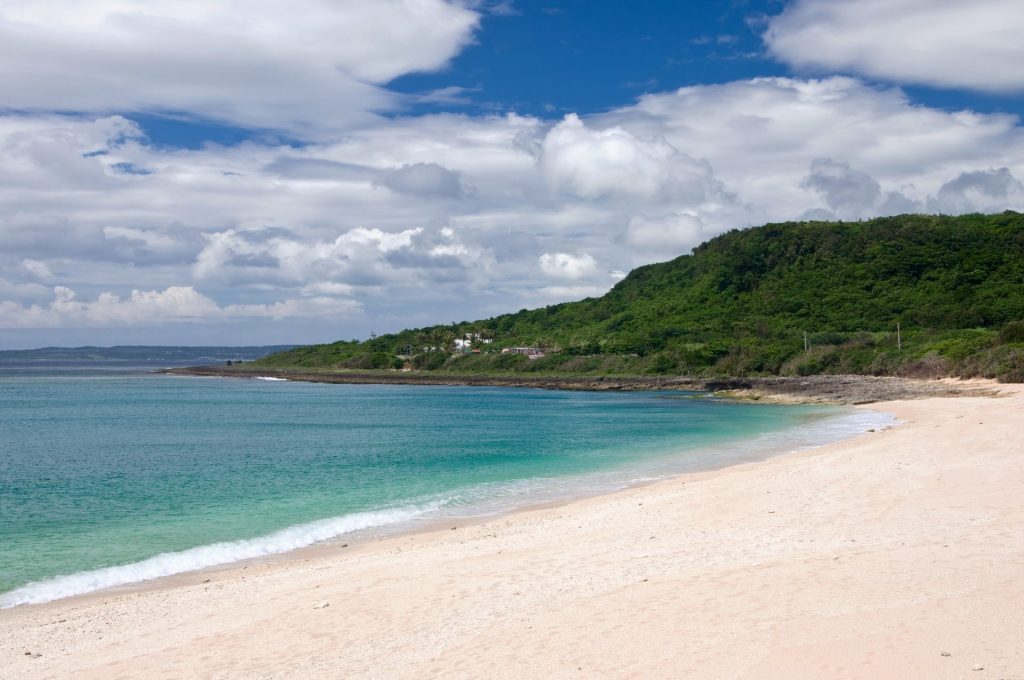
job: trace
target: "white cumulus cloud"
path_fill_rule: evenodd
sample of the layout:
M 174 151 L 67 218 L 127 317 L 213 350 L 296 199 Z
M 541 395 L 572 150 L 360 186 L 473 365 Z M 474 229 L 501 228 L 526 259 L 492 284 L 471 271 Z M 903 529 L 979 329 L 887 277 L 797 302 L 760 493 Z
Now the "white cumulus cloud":
M 387 254 L 410 246 L 415 236 L 422 232 L 422 228 L 415 228 L 393 233 L 371 228 L 357 227 L 329 241 L 309 241 L 286 229 L 268 227 L 248 229 L 232 229 L 207 235 L 208 244 L 197 256 L 193 270 L 197 279 L 213 279 L 235 283 L 275 281 L 287 285 L 343 281 L 347 278 L 386 276 L 387 268 L 382 265 Z
M 642 139 L 622 127 L 614 126 L 601 129 L 589 127 L 575 114 L 570 114 L 548 132 L 542 144 L 542 168 L 549 182 L 556 188 L 582 198 L 619 197 L 649 199 L 670 194 L 684 200 L 701 202 L 710 194 L 720 189 L 708 163 L 696 160 L 678 150 L 662 138 Z
M 964 172 L 1006 167 L 1014 174 L 1024 175 L 1024 135 L 1015 116 L 964 111 L 947 112 L 911 103 L 900 89 L 872 87 L 854 78 L 836 77 L 823 79 L 761 78 L 718 85 L 687 87 L 668 93 L 646 95 L 636 104 L 601 116 L 591 124 L 622 126 L 640 135 L 660 134 L 674 146 L 695 157 L 707 159 L 718 178 L 748 210 L 743 214 L 727 211 L 700 215 L 713 230 L 799 216 L 821 200 L 820 186 L 804 182 L 811 164 L 819 158 L 845 164 L 877 181 L 883 196 L 896 191 L 913 201 L 922 201 L 937 192 L 942 184 Z
M 538 258 L 539 265 L 544 274 L 550 277 L 563 279 L 574 280 L 592 276 L 597 273 L 597 264 L 594 258 L 588 253 L 584 253 L 576 255 L 568 253 L 558 252 L 554 253 L 544 253 Z
M 1019 67 L 1024 60 L 1024 6 L 1016 0 L 797 0 L 771 20 L 764 39 L 771 54 L 794 67 L 829 72 L 853 73 L 898 82 L 999 92 L 1018 92 L 1024 90 L 1024 71 Z
M 294 0 L 286 4 L 267 0 L 169 0 L 155 3 L 144 0 L 6 0 L 0 8 L 0 107 L 25 111 L 125 112 L 130 111 L 168 112 L 282 131 L 301 136 L 322 133 L 365 118 L 368 112 L 396 107 L 399 99 L 381 86 L 402 74 L 439 69 L 469 43 L 481 17 L 463 4 L 434 0 Z

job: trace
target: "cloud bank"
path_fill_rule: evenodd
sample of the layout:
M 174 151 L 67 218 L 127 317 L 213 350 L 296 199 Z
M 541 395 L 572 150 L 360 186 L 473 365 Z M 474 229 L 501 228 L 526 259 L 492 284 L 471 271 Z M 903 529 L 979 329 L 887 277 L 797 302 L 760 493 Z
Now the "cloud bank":
M 19 346 L 80 341 L 113 327 L 108 341 L 232 342 L 240 333 L 249 342 L 319 341 L 483 316 L 605 292 L 634 266 L 675 257 L 725 230 L 773 221 L 818 218 L 858 219 L 915 211 L 957 213 L 1024 208 L 1024 133 L 1016 116 L 940 110 L 912 103 L 899 87 L 877 87 L 855 77 L 761 78 L 647 94 L 631 105 L 589 116 L 460 115 L 377 116 L 374 109 L 402 105 L 384 84 L 398 74 L 442 68 L 472 37 L 480 18 L 473 5 L 429 0 L 315 3 L 245 12 L 231 4 L 104 2 L 87 12 L 72 3 L 18 1 L 0 9 L 0 79 L 0 344 Z M 124 112 L 173 106 L 194 115 L 303 135 L 302 145 L 259 135 L 234 146 L 208 144 L 196 150 L 154 145 Z M 771 50 L 783 50 L 786 36 L 804 26 L 847 23 L 872 2 L 855 11 L 819 0 L 802 0 L 775 19 L 769 31 Z M 196 64 L 174 62 L 179 37 L 194 30 L 193 39 L 210 72 L 196 74 Z M 68 63 L 67 81 L 54 77 L 57 60 Z M 379 27 L 380 44 L 361 44 Z M 224 18 L 236 8 L 238 25 Z M 31 76 L 42 86 L 25 88 Z
M 584 118 L 572 114 L 558 121 L 511 115 L 473 117 L 449 114 L 379 120 L 339 139 L 296 147 L 259 142 L 191 150 L 153 147 L 134 124 L 119 116 L 0 116 L 0 279 L 7 327 L 67 327 L 206 318 L 304 318 L 310 333 L 339 334 L 339 319 L 348 315 L 353 333 L 476 317 L 572 296 L 599 294 L 635 265 L 679 256 L 701 241 L 730 228 L 786 219 L 819 218 L 854 219 L 916 210 L 955 213 L 1021 208 L 1024 171 L 1024 134 L 1013 116 L 941 111 L 911 104 L 899 89 L 879 89 L 847 77 L 814 80 L 758 79 L 648 95 L 632 106 Z M 54 285 L 77 291 L 75 299 L 53 298 Z M 156 299 L 131 291 L 157 291 Z
M 200 323 L 225 319 L 265 318 L 284 319 L 292 317 L 325 316 L 351 316 L 359 311 L 358 305 L 352 301 L 342 305 L 332 298 L 318 297 L 267 304 L 234 305 L 220 306 L 212 299 L 198 292 L 191 286 L 173 286 L 161 291 L 146 291 L 134 290 L 123 299 L 112 293 L 102 293 L 94 300 L 80 300 L 75 291 L 63 286 L 55 286 L 53 290 L 53 300 L 47 304 L 20 305 L 10 301 L 0 301 L 0 329 L 45 328 L 58 328 L 66 326 L 107 328 L 151 324 Z

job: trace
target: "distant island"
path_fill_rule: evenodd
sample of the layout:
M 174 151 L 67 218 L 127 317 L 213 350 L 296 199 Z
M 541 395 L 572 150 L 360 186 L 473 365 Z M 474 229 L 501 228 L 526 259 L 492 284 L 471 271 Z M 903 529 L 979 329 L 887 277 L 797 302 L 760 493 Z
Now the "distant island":
M 0 365 L 63 364 L 87 365 L 93 363 L 134 365 L 177 366 L 205 362 L 250 361 L 271 354 L 293 349 L 296 345 L 250 346 L 147 346 L 123 345 L 108 347 L 85 346 L 79 347 L 51 347 L 23 350 L 0 350 Z
M 256 368 L 286 368 L 336 372 L 409 371 L 454 375 L 675 376 L 799 376 L 829 374 L 922 377 L 954 376 L 995 378 L 1005 382 L 1024 382 L 1024 214 L 1008 212 L 957 216 L 904 215 L 857 222 L 791 222 L 727 232 L 670 261 L 636 268 L 604 296 L 477 320 L 408 330 L 369 339 L 299 347 L 258 359 Z

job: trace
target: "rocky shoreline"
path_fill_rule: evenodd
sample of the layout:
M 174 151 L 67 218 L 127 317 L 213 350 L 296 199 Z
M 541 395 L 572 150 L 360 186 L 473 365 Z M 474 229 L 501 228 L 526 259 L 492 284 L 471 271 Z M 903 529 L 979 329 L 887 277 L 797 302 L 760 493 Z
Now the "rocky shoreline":
M 706 391 L 725 397 L 758 401 L 843 404 L 852 405 L 894 400 L 962 396 L 996 396 L 999 390 L 970 381 L 931 380 L 853 375 L 821 375 L 797 377 L 765 377 L 704 379 L 687 377 L 629 376 L 534 376 L 530 375 L 482 376 L 416 372 L 336 372 L 295 369 L 278 369 L 244 365 L 240 366 L 204 366 L 164 369 L 163 373 L 177 375 L 243 378 L 273 377 L 296 381 L 347 384 L 390 384 L 521 387 L 543 389 L 602 391 L 608 390 L 629 391 L 656 389 Z

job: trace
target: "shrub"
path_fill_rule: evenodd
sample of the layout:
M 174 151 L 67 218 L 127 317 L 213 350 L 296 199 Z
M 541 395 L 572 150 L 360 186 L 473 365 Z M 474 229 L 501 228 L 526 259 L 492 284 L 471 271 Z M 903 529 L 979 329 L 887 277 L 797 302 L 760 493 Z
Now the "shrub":
M 1024 320 L 1017 320 L 1007 324 L 1000 330 L 998 338 L 1001 343 L 1024 343 Z
M 495 356 L 493 365 L 495 369 L 504 370 L 514 370 L 520 368 L 529 360 L 526 356 L 519 354 L 514 354 L 508 353 Z
M 597 371 L 603 363 L 604 357 L 599 355 L 592 356 L 580 356 L 571 358 L 561 364 L 558 368 L 565 372 L 579 372 L 584 373 Z
M 412 364 L 415 369 L 420 370 L 435 370 L 440 368 L 445 362 L 447 358 L 446 354 L 442 352 L 426 352 L 417 354 L 412 357 Z
M 654 374 L 665 374 L 676 370 L 676 361 L 672 356 L 664 352 L 658 352 L 649 359 L 646 372 Z
M 935 352 L 942 356 L 956 361 L 960 361 L 975 355 L 992 346 L 995 337 L 992 331 L 976 330 L 959 331 L 952 337 L 946 338 L 925 347 L 930 352 Z

